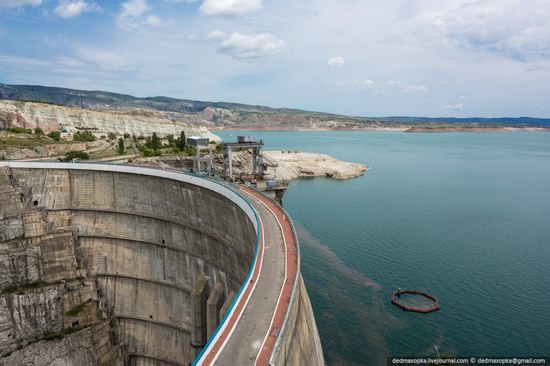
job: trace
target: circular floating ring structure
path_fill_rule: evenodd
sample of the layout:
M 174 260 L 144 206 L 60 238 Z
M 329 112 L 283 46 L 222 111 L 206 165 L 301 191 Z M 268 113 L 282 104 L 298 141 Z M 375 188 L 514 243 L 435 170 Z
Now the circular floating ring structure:
M 415 312 L 420 313 L 428 313 L 440 310 L 439 300 L 434 296 L 422 291 L 416 290 L 403 290 L 399 289 L 399 290 L 393 292 L 391 303 L 405 311 Z M 424 297 L 432 301 L 434 303 L 429 306 L 414 306 L 405 304 L 399 300 L 399 296 L 403 294 L 410 294 Z

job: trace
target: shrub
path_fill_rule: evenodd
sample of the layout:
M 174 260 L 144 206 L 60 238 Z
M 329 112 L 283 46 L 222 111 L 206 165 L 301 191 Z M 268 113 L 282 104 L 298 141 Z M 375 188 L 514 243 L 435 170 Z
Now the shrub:
M 77 131 L 73 136 L 73 140 L 76 141 L 87 142 L 96 140 L 96 137 L 89 131 L 82 131 L 84 132 Z
M 66 314 L 70 316 L 75 316 L 79 314 L 83 311 L 85 306 L 91 303 L 92 301 L 93 300 L 89 299 L 85 302 L 75 306 L 69 310 Z
M 34 130 L 35 134 L 38 135 L 43 135 L 44 133 L 42 129 L 38 127 L 37 126 Z
M 60 331 L 53 331 L 49 330 L 45 332 L 41 335 L 44 340 L 58 340 L 63 339 L 65 335 L 68 335 L 76 332 L 82 329 L 80 326 L 71 326 L 71 327 L 59 330 Z
M 11 128 L 6 129 L 10 132 L 18 134 L 25 133 L 31 134 L 33 130 L 19 127 L 14 127 L 12 128 Z
M 196 155 L 197 151 L 196 147 L 190 145 L 186 145 L 188 146 L 185 146 L 184 153 L 189 156 L 193 156 Z
M 52 131 L 54 132 L 50 132 L 47 136 L 54 140 L 55 141 L 60 141 L 61 137 L 61 133 L 58 131 Z

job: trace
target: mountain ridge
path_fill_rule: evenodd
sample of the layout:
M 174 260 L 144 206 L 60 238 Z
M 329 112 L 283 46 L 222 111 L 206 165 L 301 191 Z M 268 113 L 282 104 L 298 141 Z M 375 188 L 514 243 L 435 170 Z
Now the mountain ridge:
M 157 96 L 140 98 L 129 95 L 97 90 L 82 90 L 34 85 L 12 85 L 0 83 L 0 99 L 56 104 L 89 109 L 110 110 L 135 108 L 150 109 L 165 113 L 172 114 L 177 120 L 179 115 L 187 116 L 191 115 L 196 116 L 199 124 L 207 120 L 221 127 L 237 128 L 242 127 L 264 127 L 268 128 L 273 126 L 260 124 L 263 122 L 267 124 L 284 116 L 289 120 L 286 127 L 339 128 L 387 127 L 410 126 L 423 126 L 428 127 L 439 124 L 480 127 L 550 127 L 550 118 L 518 117 L 499 117 L 495 118 L 473 117 L 464 118 L 452 117 L 428 117 L 398 116 L 376 117 L 352 116 L 287 108 L 276 108 L 258 105 L 251 105 L 239 103 L 201 101 L 174 98 L 165 96 Z M 277 128 L 285 127 L 285 123 L 278 122 Z

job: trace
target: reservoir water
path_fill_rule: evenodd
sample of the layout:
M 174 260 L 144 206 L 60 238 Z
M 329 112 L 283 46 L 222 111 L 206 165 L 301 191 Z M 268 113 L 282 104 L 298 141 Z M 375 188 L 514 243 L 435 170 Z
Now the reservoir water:
M 302 249 L 302 272 L 312 302 L 328 365 L 384 365 L 388 356 L 436 356 L 435 349 L 452 356 L 550 356 L 550 133 L 521 132 L 499 133 L 447 133 L 419 134 L 392 132 L 290 132 L 222 131 L 216 133 L 226 140 L 236 140 L 237 134 L 265 140 L 267 150 L 297 150 L 330 154 L 338 159 L 368 164 L 370 168 L 363 177 L 345 181 L 320 178 L 293 180 L 284 198 L 284 205 L 297 225 Z M 428 291 L 440 299 L 441 311 L 429 314 L 406 313 L 390 304 L 391 294 L 397 287 Z

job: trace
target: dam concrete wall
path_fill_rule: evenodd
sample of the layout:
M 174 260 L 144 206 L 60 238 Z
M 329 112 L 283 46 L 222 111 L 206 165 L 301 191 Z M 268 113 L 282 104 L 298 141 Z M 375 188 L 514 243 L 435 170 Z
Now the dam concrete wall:
M 301 274 L 298 279 L 293 299 L 291 302 L 285 326 L 279 338 L 278 343 L 271 357 L 270 364 L 274 366 L 295 365 L 305 366 L 312 365 L 324 365 L 324 358 L 321 343 L 311 305 Z
M 68 365 L 122 364 L 139 365 L 190 365 L 206 341 L 206 337 L 192 337 L 197 326 L 206 330 L 205 315 L 192 309 L 193 288 L 203 277 L 206 281 L 200 296 L 204 310 L 209 293 L 216 288 L 216 298 L 233 299 L 250 271 L 256 250 L 258 225 L 253 210 L 241 196 L 217 183 L 176 173 L 132 167 L 85 164 L 50 164 L 0 163 L 0 345 L 0 365 L 18 363 L 50 364 L 46 360 L 61 359 Z M 308 364 L 307 359 L 322 351 L 305 287 L 300 279 L 279 349 L 291 351 L 295 356 L 274 356 L 277 364 Z M 220 318 L 221 301 L 209 309 L 209 334 Z M 46 347 L 48 356 L 40 353 Z

